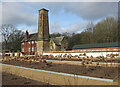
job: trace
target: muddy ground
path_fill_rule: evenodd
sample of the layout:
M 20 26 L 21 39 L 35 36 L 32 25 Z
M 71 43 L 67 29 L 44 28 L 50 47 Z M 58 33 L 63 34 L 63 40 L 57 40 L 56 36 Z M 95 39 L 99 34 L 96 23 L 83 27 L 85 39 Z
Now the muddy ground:
M 14 60 L 10 61 L 6 61 L 2 63 L 7 64 L 13 65 L 26 67 L 38 69 L 53 71 L 57 72 L 61 72 L 65 73 L 74 74 L 88 76 L 103 78 L 113 79 L 114 77 L 118 75 L 118 70 L 120 70 L 120 66 L 119 68 L 117 67 L 111 67 L 95 66 L 90 66 L 88 67 L 80 65 L 76 65 L 62 64 L 50 63 L 52 64 L 48 63 L 44 63 L 40 62 L 39 63 L 33 62 L 29 63 L 31 62 L 23 61 L 17 61 Z

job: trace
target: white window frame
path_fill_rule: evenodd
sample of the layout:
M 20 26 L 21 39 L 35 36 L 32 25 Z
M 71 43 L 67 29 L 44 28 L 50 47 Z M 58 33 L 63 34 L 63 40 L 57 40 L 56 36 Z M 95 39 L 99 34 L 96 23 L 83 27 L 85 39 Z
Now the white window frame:
M 32 44 L 34 44 L 34 41 L 32 41 Z
M 29 41 L 28 43 L 30 44 L 32 42 Z
M 37 52 L 37 48 L 35 46 L 35 52 Z
M 22 48 L 22 52 L 24 52 L 24 48 Z
M 21 44 L 24 45 L 24 42 Z
M 53 46 L 51 44 L 51 50 L 53 50 Z
M 28 48 L 28 52 L 30 52 L 30 48 Z
M 34 47 L 32 47 L 32 53 L 34 51 Z

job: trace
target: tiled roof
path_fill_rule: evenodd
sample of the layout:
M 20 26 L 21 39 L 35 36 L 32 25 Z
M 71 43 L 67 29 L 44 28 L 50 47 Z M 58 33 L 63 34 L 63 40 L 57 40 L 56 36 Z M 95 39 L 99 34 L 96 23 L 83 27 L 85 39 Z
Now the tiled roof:
M 38 33 L 32 33 L 34 34 L 29 34 L 27 41 L 30 41 L 37 40 L 38 36 Z M 56 45 L 61 45 L 61 41 L 63 40 L 64 36 L 59 36 L 61 37 L 50 38 L 54 40 L 52 41 L 54 41 Z M 24 42 L 25 40 L 25 36 L 22 41 L 20 42 Z
M 28 37 L 27 41 L 33 40 L 37 40 L 38 34 L 39 33 L 32 33 L 34 34 L 30 34 Z M 25 40 L 25 36 L 22 41 L 20 42 L 24 42 Z

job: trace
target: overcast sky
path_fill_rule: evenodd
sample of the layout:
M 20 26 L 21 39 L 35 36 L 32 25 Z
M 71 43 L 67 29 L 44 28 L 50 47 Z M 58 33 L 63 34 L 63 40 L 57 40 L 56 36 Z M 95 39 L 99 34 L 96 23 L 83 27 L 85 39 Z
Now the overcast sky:
M 95 23 L 96 23 L 105 18 L 108 16 L 113 16 L 117 18 L 118 12 L 117 2 L 3 2 L 2 5 L 2 14 L 1 13 L 0 15 L 2 15 L 2 22 L 4 24 L 12 24 L 19 29 L 23 31 L 29 30 L 28 31 L 31 33 L 37 32 L 38 30 L 38 10 L 42 8 L 45 8 L 49 10 L 49 23 L 50 33 L 54 33 L 57 32 L 61 33 L 64 32 L 68 32 L 72 33 L 75 32 L 75 33 L 83 31 L 86 27 L 89 22 L 92 21 Z

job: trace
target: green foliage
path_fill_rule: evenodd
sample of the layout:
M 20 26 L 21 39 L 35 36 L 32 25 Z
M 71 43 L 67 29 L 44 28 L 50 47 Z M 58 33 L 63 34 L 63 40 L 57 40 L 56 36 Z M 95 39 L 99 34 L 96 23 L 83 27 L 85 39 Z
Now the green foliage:
M 104 20 L 103 20 L 97 24 L 96 23 L 96 27 L 95 25 L 96 29 L 94 33 L 96 34 L 94 35 L 97 42 L 98 43 L 111 42 L 117 42 L 118 40 L 118 24 L 117 19 L 116 19 L 113 17 L 108 17 Z
M 75 45 L 81 44 L 81 34 L 74 34 L 74 32 L 70 38 L 69 36 L 68 43 L 68 49 L 73 49 L 71 48 Z

